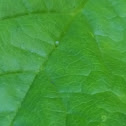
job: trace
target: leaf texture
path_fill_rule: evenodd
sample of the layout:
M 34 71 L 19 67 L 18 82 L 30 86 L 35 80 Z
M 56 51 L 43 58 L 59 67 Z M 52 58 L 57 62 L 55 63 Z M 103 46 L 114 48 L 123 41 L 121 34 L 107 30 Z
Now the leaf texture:
M 125 71 L 126 62 L 125 52 L 126 46 L 126 29 L 126 0 L 66 0 L 0 0 L 0 126 L 126 126 L 126 69 Z

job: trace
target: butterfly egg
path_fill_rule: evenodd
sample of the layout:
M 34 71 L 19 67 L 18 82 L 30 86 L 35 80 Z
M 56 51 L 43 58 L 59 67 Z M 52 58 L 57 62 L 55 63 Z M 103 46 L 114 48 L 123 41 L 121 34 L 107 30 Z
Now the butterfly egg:
M 59 45 L 59 41 L 56 41 L 55 44 L 57 47 Z

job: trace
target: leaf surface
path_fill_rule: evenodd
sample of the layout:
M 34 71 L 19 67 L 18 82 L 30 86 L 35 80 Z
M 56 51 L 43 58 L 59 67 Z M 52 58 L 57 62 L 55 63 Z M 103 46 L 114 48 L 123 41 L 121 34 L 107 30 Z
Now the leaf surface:
M 126 4 L 125 0 L 64 0 L 10 0 L 1 0 L 0 3 L 0 126 L 126 126 L 126 75 L 125 64 L 126 58 L 125 54 L 126 44 L 125 42 L 126 38 L 126 30 L 125 32 L 126 24 Z

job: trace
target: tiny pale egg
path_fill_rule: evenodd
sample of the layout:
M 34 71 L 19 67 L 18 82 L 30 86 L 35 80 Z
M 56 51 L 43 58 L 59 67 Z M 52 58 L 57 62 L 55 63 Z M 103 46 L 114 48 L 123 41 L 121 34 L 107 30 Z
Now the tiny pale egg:
M 56 41 L 55 44 L 57 47 L 59 45 L 59 41 Z

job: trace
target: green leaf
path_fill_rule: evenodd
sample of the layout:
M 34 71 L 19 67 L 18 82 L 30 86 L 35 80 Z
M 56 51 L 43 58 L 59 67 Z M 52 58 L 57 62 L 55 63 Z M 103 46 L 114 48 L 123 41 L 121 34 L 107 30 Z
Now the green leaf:
M 126 57 L 126 1 L 124 0 L 46 0 L 0 0 L 0 126 L 126 126 Z

